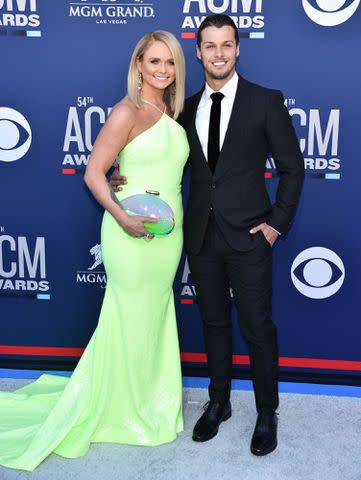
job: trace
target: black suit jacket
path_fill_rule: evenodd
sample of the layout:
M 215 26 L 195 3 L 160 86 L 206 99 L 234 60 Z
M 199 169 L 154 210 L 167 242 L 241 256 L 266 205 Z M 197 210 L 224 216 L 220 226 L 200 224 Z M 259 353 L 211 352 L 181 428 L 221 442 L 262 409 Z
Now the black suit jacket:
M 297 204 L 304 176 L 304 162 L 290 116 L 284 104 L 283 94 L 279 91 L 268 89 L 250 82 L 239 76 L 237 91 L 227 131 L 214 174 L 212 175 L 202 149 L 197 133 L 195 123 L 197 108 L 204 89 L 186 100 L 185 107 L 179 121 L 186 130 L 190 147 L 189 165 L 191 170 L 190 181 L 190 193 L 184 219 L 185 244 L 187 252 L 198 253 L 202 245 L 210 211 L 213 210 L 216 221 L 226 240 L 234 249 L 244 251 L 254 248 L 255 238 L 249 233 L 249 229 L 264 221 L 282 233 L 286 231 Z M 272 205 L 265 187 L 264 173 L 268 152 L 272 153 L 280 178 L 275 203 Z

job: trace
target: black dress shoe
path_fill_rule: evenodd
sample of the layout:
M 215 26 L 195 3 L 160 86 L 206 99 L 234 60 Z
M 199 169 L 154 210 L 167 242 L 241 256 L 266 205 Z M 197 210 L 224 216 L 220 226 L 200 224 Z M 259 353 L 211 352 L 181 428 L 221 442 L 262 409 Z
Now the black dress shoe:
M 204 406 L 205 411 L 199 419 L 194 427 L 192 439 L 198 442 L 203 442 L 208 440 L 214 437 L 218 432 L 219 426 L 221 422 L 225 421 L 231 417 L 231 405 L 229 400 L 225 403 L 220 403 L 209 401 Z
M 266 455 L 270 453 L 277 448 L 277 415 L 274 413 L 259 413 L 256 424 L 251 443 L 251 451 L 254 455 L 261 456 Z

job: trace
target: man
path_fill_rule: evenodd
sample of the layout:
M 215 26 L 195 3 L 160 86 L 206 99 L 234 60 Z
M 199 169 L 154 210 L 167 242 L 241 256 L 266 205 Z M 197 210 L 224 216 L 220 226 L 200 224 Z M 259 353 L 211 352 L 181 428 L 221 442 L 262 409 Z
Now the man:
M 304 175 L 303 160 L 289 114 L 284 105 L 281 92 L 264 88 L 249 82 L 236 73 L 235 66 L 239 51 L 239 35 L 234 23 L 227 15 L 216 14 L 206 18 L 200 26 L 197 38 L 197 55 L 203 64 L 206 83 L 202 90 L 187 100 L 180 122 L 186 130 L 190 146 L 190 166 L 191 170 L 190 191 L 184 222 L 185 246 L 203 323 L 205 344 L 210 374 L 209 400 L 193 431 L 193 441 L 206 441 L 217 435 L 220 423 L 231 417 L 230 397 L 232 365 L 232 344 L 230 287 L 232 287 L 240 328 L 248 344 L 258 418 L 251 443 L 251 452 L 256 455 L 266 455 L 277 447 L 278 355 L 276 328 L 271 319 L 272 265 L 272 247 L 278 236 L 286 231 L 298 201 Z M 271 205 L 265 186 L 264 169 L 269 151 L 273 155 L 280 177 L 275 203 Z

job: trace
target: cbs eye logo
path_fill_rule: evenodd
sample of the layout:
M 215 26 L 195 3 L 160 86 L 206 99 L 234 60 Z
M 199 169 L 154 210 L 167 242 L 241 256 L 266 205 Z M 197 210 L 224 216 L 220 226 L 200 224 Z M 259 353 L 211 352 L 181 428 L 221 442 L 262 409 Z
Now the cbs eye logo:
M 345 270 L 343 262 L 337 254 L 331 250 L 321 247 L 312 247 L 301 252 L 295 259 L 291 268 L 291 277 L 294 285 L 298 291 L 309 298 L 318 299 L 325 299 L 335 294 L 341 287 L 344 281 L 345 275 Z
M 0 161 L 9 162 L 15 161 L 21 158 L 26 154 L 30 147 L 32 139 L 32 134 L 30 126 L 28 122 L 24 116 L 16 110 L 6 107 L 0 107 Z
M 302 0 L 303 8 L 310 19 L 316 23 L 323 26 L 335 26 L 345 22 L 356 12 L 361 0 L 352 0 L 350 4 L 349 0 L 313 0 L 313 3 L 317 4 L 318 9 L 310 3 L 310 0 Z M 347 3 L 349 3 L 345 8 L 341 8 Z

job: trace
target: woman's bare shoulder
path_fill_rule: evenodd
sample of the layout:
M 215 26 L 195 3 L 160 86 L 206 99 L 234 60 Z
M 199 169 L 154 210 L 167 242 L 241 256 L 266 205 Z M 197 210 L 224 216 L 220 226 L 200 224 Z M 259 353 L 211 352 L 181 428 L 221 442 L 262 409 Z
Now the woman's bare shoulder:
M 127 97 L 125 97 L 112 107 L 111 114 L 115 120 L 120 120 L 123 124 L 124 122 L 132 124 L 135 122 L 138 113 L 138 109 L 134 103 Z

